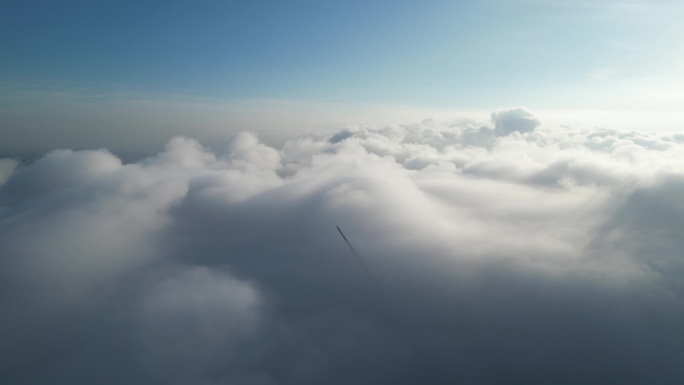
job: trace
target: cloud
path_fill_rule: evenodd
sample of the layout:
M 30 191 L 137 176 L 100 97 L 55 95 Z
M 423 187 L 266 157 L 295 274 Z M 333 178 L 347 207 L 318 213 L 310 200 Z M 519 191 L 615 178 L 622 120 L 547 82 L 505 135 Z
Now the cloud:
M 13 172 L 16 167 L 18 166 L 19 162 L 13 159 L 0 159 L 0 186 L 6 182 L 6 181 Z
M 249 338 L 253 329 L 257 327 L 259 311 L 259 294 L 252 286 L 233 277 L 228 273 L 204 267 L 187 267 L 164 275 L 154 280 L 154 285 L 146 290 L 139 305 L 139 328 L 137 336 L 141 346 L 140 359 L 151 368 L 155 376 L 165 382 L 193 381 L 211 370 L 225 370 L 225 366 L 235 360 L 236 344 Z
M 531 112 L 523 108 L 512 108 L 514 109 L 496 111 L 492 115 L 492 121 L 494 125 L 495 132 L 497 136 L 505 136 L 515 132 L 524 133 L 534 131 L 541 123 Z
M 684 353 L 681 247 L 680 229 L 684 223 L 684 141 L 677 135 L 603 130 L 548 130 L 525 108 L 495 111 L 490 122 L 445 124 L 432 121 L 383 127 L 350 127 L 328 135 L 306 135 L 289 141 L 280 148 L 268 147 L 253 133 L 236 134 L 223 152 L 213 152 L 190 138 L 173 138 L 162 152 L 135 163 L 125 163 L 107 151 L 53 151 L 26 168 L 6 160 L 5 182 L 0 188 L 0 357 L 2 382 L 26 383 L 234 384 L 461 383 L 466 384 L 629 383 L 679 384 L 684 378 L 678 358 Z M 340 226 L 373 273 L 371 279 L 361 270 L 336 230 Z M 74 344 L 79 347 L 55 357 L 54 352 Z

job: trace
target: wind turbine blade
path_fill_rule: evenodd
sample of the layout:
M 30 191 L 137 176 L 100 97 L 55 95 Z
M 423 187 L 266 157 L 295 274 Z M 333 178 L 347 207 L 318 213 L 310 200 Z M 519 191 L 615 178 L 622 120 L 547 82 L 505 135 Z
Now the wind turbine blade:
M 340 226 L 336 226 L 338 231 L 341 235 L 344 240 L 349 247 L 352 252 L 358 263 L 368 276 L 372 279 L 374 279 L 374 278 L 370 270 L 348 240 L 342 231 L 339 227 Z

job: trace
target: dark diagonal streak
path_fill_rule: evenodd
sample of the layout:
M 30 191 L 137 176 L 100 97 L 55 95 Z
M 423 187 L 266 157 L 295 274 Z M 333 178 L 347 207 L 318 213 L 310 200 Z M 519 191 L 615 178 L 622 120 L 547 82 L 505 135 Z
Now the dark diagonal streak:
M 358 263 L 368 276 L 372 279 L 374 279 L 373 275 L 370 270 L 363 261 L 362 259 L 353 247 L 339 227 L 340 226 L 336 226 L 339 232 L 348 246 L 350 248 Z

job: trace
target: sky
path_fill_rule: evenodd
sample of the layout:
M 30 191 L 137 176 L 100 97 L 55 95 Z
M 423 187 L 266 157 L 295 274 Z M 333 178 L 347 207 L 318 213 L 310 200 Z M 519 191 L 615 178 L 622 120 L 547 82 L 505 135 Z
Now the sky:
M 345 124 L 387 124 L 398 114 L 412 111 L 413 120 L 436 116 L 479 118 L 498 108 L 524 106 L 549 116 L 545 124 L 597 125 L 613 129 L 634 129 L 648 122 L 651 129 L 680 129 L 683 121 L 680 109 L 684 99 L 683 5 L 678 1 L 546 1 L 542 0 L 430 1 L 380 1 L 335 2 L 305 1 L 286 2 L 260 1 L 137 1 L 133 2 L 73 1 L 66 3 L 43 1 L 13 1 L 3 7 L 0 26 L 0 117 L 4 130 L 2 150 L 9 151 L 33 146 L 109 147 L 111 138 L 91 127 L 131 137 L 126 146 L 154 144 L 156 152 L 175 134 L 208 133 L 205 139 L 226 141 L 223 131 L 258 130 L 273 138 L 311 131 L 311 126 L 332 130 Z M 154 140 L 124 133 L 131 124 L 149 132 L 160 132 Z M 185 115 L 203 115 L 188 121 L 172 115 L 180 103 Z M 35 137 L 50 136 L 38 146 Z
M 678 1 L 548 1 L 544 0 L 424 1 L 210 1 L 24 1 L 0 5 L 0 384 L 248 385 L 383 384 L 543 385 L 548 384 L 684 384 L 684 297 L 682 251 L 684 247 L 684 35 L 684 4 Z

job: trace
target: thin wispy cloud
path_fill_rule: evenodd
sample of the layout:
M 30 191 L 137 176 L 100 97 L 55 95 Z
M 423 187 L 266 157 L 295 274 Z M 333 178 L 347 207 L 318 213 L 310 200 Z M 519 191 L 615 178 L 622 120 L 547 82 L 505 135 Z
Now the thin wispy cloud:
M 667 12 L 679 7 L 678 2 L 666 0 L 662 1 L 633 1 L 615 0 L 593 1 L 557 1 L 535 0 L 521 0 L 525 3 L 541 5 L 548 7 L 553 7 L 584 11 L 598 18 L 624 18 L 638 16 L 633 22 L 637 23 L 651 17 L 664 16 Z

